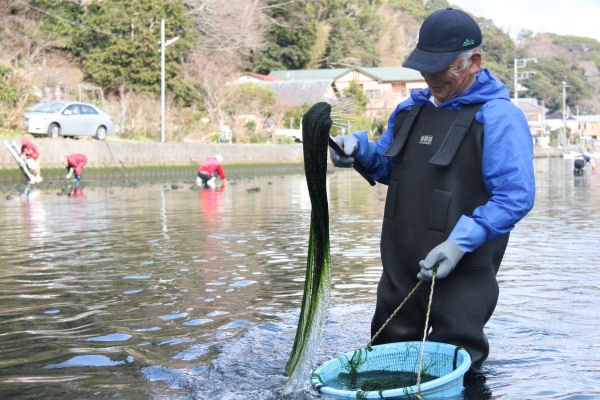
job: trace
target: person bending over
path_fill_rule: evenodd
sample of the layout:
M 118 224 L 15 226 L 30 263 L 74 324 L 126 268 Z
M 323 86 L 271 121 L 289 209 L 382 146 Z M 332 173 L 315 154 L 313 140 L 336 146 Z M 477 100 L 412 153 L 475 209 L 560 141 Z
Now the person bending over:
M 206 186 L 212 188 L 216 188 L 216 181 L 218 175 L 224 183 L 226 180 L 226 176 L 224 172 L 222 163 L 223 159 L 222 155 L 218 154 L 213 157 L 209 157 L 205 159 L 199 168 L 197 173 L 196 184 L 199 186 Z
M 33 142 L 28 138 L 26 136 L 22 136 L 21 141 L 22 146 L 21 147 L 20 155 L 32 176 L 32 179 L 30 183 L 39 183 L 43 181 L 43 178 L 41 177 L 40 164 L 40 155 L 37 148 Z
M 64 165 L 67 168 L 68 172 L 65 178 L 70 179 L 77 182 L 81 180 L 81 176 L 83 169 L 87 162 L 87 158 L 85 154 L 75 153 L 61 158 L 60 163 Z

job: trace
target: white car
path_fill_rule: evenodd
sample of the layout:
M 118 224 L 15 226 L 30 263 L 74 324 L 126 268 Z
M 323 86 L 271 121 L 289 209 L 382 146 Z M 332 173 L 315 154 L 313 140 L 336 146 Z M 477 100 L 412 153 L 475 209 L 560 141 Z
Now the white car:
M 114 133 L 114 124 L 111 116 L 92 104 L 82 102 L 70 101 L 44 101 L 31 106 L 24 115 L 25 119 L 25 124 L 27 132 L 35 135 L 46 135 L 52 138 L 56 138 L 60 135 L 65 136 L 93 136 L 100 140 L 104 140 L 107 135 Z

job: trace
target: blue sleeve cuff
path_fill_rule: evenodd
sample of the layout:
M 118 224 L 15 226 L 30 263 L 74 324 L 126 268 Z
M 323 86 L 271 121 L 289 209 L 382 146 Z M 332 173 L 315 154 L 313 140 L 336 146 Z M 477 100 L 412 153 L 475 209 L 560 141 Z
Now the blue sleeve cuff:
M 354 157 L 359 161 L 364 164 L 363 162 L 368 156 L 369 144 L 368 137 L 368 133 L 366 130 L 362 130 L 351 134 L 356 137 L 358 141 L 358 150 Z
M 354 156 L 354 157 L 363 167 L 371 178 L 383 184 L 388 184 L 392 164 L 392 160 L 387 157 L 383 157 L 382 155 L 389 146 L 389 145 L 381 141 L 375 142 L 370 142 L 368 139 L 368 131 L 360 131 L 352 134 L 357 138 L 358 144 L 358 149 Z
M 479 224 L 472 218 L 462 215 L 447 239 L 454 241 L 464 252 L 472 252 L 484 243 L 486 242 L 488 234 L 485 228 Z

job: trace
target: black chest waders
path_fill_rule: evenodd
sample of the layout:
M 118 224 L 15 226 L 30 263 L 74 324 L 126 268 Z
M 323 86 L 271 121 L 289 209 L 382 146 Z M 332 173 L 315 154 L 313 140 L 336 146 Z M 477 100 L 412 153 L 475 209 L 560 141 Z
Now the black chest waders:
M 482 175 L 483 126 L 473 119 L 481 104 L 463 106 L 459 111 L 425 106 L 421 108 L 415 106 L 410 110 L 399 113 L 395 121 L 394 142 L 384 155 L 395 159 L 386 199 L 381 239 L 381 252 L 383 271 L 378 287 L 376 308 L 371 327 L 372 336 L 377 331 L 417 283 L 418 264 L 432 248 L 446 240 L 462 214 L 469 217 L 475 209 L 489 201 L 489 195 L 484 185 Z M 506 234 L 493 241 L 487 242 L 471 253 L 466 253 L 449 276 L 436 282 L 430 318 L 431 330 L 427 340 L 448 343 L 464 347 L 472 358 L 471 372 L 478 372 L 490 349 L 483 328 L 493 313 L 498 297 L 496 275 L 510 235 Z M 421 340 L 430 288 L 423 284 L 379 335 L 373 344 Z

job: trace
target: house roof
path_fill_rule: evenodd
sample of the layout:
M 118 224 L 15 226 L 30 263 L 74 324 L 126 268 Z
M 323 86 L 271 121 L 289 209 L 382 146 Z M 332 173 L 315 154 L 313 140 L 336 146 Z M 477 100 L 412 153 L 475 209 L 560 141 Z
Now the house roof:
M 518 99 L 518 102 L 516 103 L 517 107 L 521 109 L 524 113 L 545 113 L 546 109 L 540 105 L 537 104 L 537 102 L 519 101 L 522 99 Z
M 400 81 L 406 81 L 423 80 L 423 78 L 419 72 L 415 70 L 402 67 L 392 66 L 390 67 L 378 67 L 362 68 L 358 67 L 357 70 L 362 71 L 368 75 L 381 82 Z
M 272 76 L 251 72 L 245 72 L 240 75 L 242 76 L 246 76 L 258 79 L 258 80 L 271 81 L 278 81 L 282 79 L 280 79 Z
M 411 69 L 400 67 L 354 67 L 350 68 L 325 69 L 305 70 L 281 70 L 271 71 L 269 76 L 289 81 L 293 80 L 297 81 L 302 80 L 329 80 L 334 81 L 340 77 L 352 71 L 358 71 L 367 75 L 380 82 L 407 81 L 424 80 L 419 72 Z
M 266 85 L 275 92 L 277 104 L 284 106 L 297 106 L 307 104 L 311 104 L 325 100 L 327 92 L 333 82 L 333 79 L 325 80 L 305 80 L 283 81 L 269 81 L 259 82 L 259 84 Z
M 328 80 L 332 81 L 353 69 L 347 68 L 343 68 L 341 69 L 326 69 L 304 70 L 278 70 L 270 72 L 269 76 L 288 81 L 313 80 Z
M 546 115 L 546 119 L 553 119 L 562 120 L 563 116 L 562 112 L 558 111 L 556 111 L 552 113 Z M 569 116 L 565 119 L 569 120 L 573 120 L 576 118 L 573 116 Z

